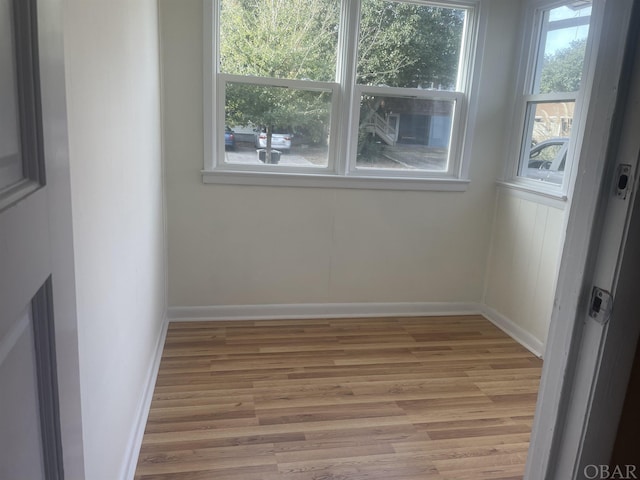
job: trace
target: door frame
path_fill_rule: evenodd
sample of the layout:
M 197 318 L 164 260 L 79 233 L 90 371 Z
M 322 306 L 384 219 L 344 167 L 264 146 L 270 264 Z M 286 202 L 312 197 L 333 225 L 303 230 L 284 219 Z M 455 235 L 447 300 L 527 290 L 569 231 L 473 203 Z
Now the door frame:
M 602 409 L 593 409 L 595 400 L 606 386 L 597 380 L 600 371 L 609 370 L 614 383 L 624 382 L 630 373 L 632 354 L 628 362 L 617 361 L 615 370 L 611 371 L 602 354 L 603 349 L 626 349 L 627 345 L 612 345 L 612 337 L 603 329 L 594 328 L 595 321 L 588 314 L 592 288 L 598 280 L 598 270 L 617 272 L 618 262 L 625 250 L 625 232 L 630 218 L 624 216 L 612 225 L 609 221 L 606 238 L 600 233 L 611 210 L 612 184 L 618 160 L 615 154 L 622 139 L 611 128 L 617 124 L 631 93 L 620 88 L 631 73 L 637 39 L 632 36 L 632 12 L 636 22 L 639 14 L 632 0 L 602 0 L 604 15 L 593 74 L 583 142 L 578 167 L 571 172 L 570 187 L 573 192 L 566 222 L 566 230 L 538 400 L 525 476 L 526 480 L 583 478 L 578 466 L 592 462 L 584 456 L 583 447 L 594 444 L 595 435 L 602 431 L 598 426 L 615 422 L 622 406 L 625 390 L 614 392 L 609 406 L 619 403 L 618 411 L 607 411 L 610 416 L 606 418 Z M 590 451 L 595 463 L 606 463 L 615 438 L 599 439 L 597 450 Z M 628 331 L 624 342 L 635 345 L 638 335 Z M 615 293 L 615 274 L 611 285 L 605 285 L 606 289 Z M 626 328 L 621 322 L 608 328 Z M 630 212 L 633 196 L 625 206 Z M 630 237 L 628 245 L 640 240 Z M 616 309 L 624 309 L 624 305 L 615 305 Z M 588 348 L 595 343 L 600 348 Z
M 65 70 L 63 35 L 63 0 L 37 0 L 41 103 L 43 132 L 43 142 L 47 179 L 46 191 L 49 213 L 49 231 L 51 254 L 51 294 L 53 300 L 60 424 L 63 452 L 63 465 L 65 478 L 81 480 L 85 478 L 82 426 L 80 375 L 73 239 L 66 97 Z

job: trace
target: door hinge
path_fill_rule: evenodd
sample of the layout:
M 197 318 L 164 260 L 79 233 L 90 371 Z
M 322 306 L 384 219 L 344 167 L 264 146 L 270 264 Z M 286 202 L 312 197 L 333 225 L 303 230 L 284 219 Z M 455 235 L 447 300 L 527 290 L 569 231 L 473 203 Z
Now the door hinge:
M 628 196 L 631 190 L 632 178 L 632 166 L 628 164 L 620 164 L 618 167 L 616 179 L 616 183 L 615 187 L 616 197 L 625 200 Z
M 604 325 L 609 321 L 613 305 L 613 297 L 611 293 L 596 286 L 593 286 L 589 309 L 589 316 L 599 323 Z

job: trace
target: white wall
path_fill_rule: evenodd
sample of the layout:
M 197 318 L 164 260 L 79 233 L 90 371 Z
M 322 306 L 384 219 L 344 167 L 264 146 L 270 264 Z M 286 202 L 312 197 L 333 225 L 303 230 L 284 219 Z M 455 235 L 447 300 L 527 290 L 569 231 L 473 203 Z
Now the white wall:
M 537 354 L 542 355 L 545 349 L 553 308 L 560 258 L 564 237 L 566 206 L 562 200 L 551 200 L 544 196 L 498 185 L 493 223 L 491 244 L 488 254 L 484 295 L 482 301 L 486 313 L 500 322 L 507 321 L 516 338 Z M 507 126 L 510 135 L 520 135 L 512 124 Z M 517 88 L 506 91 L 517 101 Z M 522 17 L 516 17 L 511 20 L 517 26 L 522 25 Z M 506 154 L 511 146 L 509 142 L 503 152 L 506 161 L 510 161 Z M 505 114 L 511 118 L 514 104 Z M 515 46 L 519 47 L 523 39 L 517 37 Z M 520 64 L 521 59 L 516 57 L 516 64 Z M 521 50 L 515 50 L 517 56 Z
M 482 63 L 478 114 L 472 137 L 471 187 L 463 193 L 384 191 L 203 185 L 199 174 L 203 166 L 202 29 L 202 2 L 198 0 L 160 0 L 163 76 L 164 127 L 169 249 L 169 306 L 188 306 L 362 302 L 456 302 L 481 301 L 494 209 L 495 181 L 504 143 L 505 118 L 513 71 L 513 49 L 520 3 L 502 0 L 482 2 L 493 14 L 487 30 L 486 55 Z
M 65 0 L 65 47 L 75 264 L 84 447 L 87 480 L 113 480 L 119 478 L 128 454 L 129 443 L 160 333 L 165 309 L 165 264 L 161 156 L 157 5 L 156 0 Z
M 564 224 L 564 209 L 544 204 L 543 202 L 525 198 L 516 191 L 501 188 L 497 199 L 493 238 L 488 265 L 486 289 L 484 302 L 490 307 L 516 324 L 544 345 L 546 341 L 553 305 Z

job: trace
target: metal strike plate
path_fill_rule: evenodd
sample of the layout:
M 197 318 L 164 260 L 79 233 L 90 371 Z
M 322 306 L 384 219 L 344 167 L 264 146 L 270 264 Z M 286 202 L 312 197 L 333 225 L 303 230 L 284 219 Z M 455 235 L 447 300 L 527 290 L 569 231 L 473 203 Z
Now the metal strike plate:
M 613 296 L 608 292 L 598 287 L 594 286 L 592 292 L 589 310 L 589 316 L 602 325 L 606 324 L 609 320 L 613 304 Z
M 619 164 L 616 179 L 616 184 L 615 188 L 616 192 L 616 197 L 622 199 L 626 199 L 631 189 L 632 175 L 632 166 L 628 164 Z

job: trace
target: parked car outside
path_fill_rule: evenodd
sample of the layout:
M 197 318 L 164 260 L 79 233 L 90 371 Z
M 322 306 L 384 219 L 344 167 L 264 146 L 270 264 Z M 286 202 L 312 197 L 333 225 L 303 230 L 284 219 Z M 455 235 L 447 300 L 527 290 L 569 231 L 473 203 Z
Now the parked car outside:
M 525 176 L 532 179 L 539 180 L 559 185 L 561 185 L 563 180 L 567 154 L 569 138 L 559 137 L 542 141 L 531 148 Z
M 271 145 L 272 148 L 285 152 L 289 152 L 291 148 L 292 136 L 293 135 L 283 130 L 275 129 L 272 134 Z M 259 132 L 256 132 L 255 143 L 256 148 L 267 148 L 267 132 L 262 128 Z
M 225 132 L 224 136 L 225 140 L 225 149 L 234 150 L 235 150 L 236 146 L 235 132 L 231 129 L 229 127 L 225 127 Z

